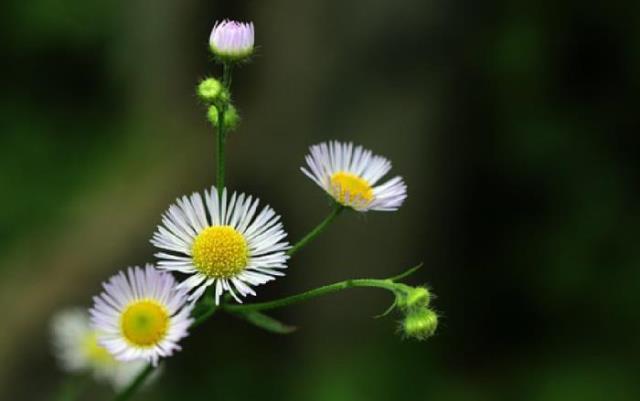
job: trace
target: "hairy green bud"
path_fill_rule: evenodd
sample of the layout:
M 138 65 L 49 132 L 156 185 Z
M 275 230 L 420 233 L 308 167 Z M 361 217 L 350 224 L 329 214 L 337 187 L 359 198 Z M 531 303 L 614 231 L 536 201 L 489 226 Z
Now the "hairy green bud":
M 200 82 L 197 88 L 197 93 L 201 100 L 209 104 L 213 103 L 228 102 L 229 98 L 228 93 L 224 87 L 221 82 L 214 78 L 206 78 Z
M 438 323 L 438 317 L 436 313 L 427 308 L 418 308 L 412 310 L 406 315 L 401 327 L 402 331 L 405 336 L 420 340 L 424 340 L 432 336 L 436 331 Z
M 423 287 L 409 287 L 407 286 L 404 293 L 403 293 L 397 297 L 397 305 L 401 308 L 406 310 L 414 308 L 418 308 L 427 307 L 430 302 L 431 295 L 427 288 Z
M 236 109 L 232 104 L 228 104 L 225 111 L 224 115 L 224 119 L 225 129 L 228 131 L 235 129 L 239 123 L 240 119 Z M 214 105 L 211 105 L 208 110 L 207 116 L 209 121 L 214 127 L 218 127 L 218 122 L 219 114 L 218 112 L 219 108 Z

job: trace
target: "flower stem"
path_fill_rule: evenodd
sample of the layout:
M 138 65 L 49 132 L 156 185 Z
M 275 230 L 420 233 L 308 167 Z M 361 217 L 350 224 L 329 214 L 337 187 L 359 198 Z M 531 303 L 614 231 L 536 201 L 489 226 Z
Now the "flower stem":
M 225 126 L 225 116 L 227 105 L 225 104 L 218 108 L 218 119 L 217 142 L 217 171 L 216 184 L 218 192 L 218 196 L 221 200 L 223 190 L 225 186 L 225 165 L 226 161 L 225 154 L 226 137 Z M 231 84 L 231 72 L 232 68 L 230 64 L 226 63 L 223 66 L 223 79 L 222 83 L 228 92 L 230 88 Z
M 88 377 L 72 377 L 61 385 L 55 398 L 53 399 L 56 401 L 73 401 L 80 397 L 86 389 L 90 382 Z
M 291 256 L 297 252 L 300 249 L 306 245 L 324 231 L 326 228 L 345 208 L 344 206 L 336 202 L 332 211 L 326 218 L 304 237 L 296 243 L 293 247 L 288 250 L 287 255 Z
M 351 279 L 323 286 L 295 295 L 272 301 L 250 304 L 231 304 L 222 306 L 225 310 L 233 312 L 239 312 L 258 311 L 274 309 L 305 301 L 317 297 L 350 288 L 363 287 L 372 287 L 385 289 L 395 294 L 398 290 L 398 284 L 388 279 Z
M 148 364 L 134 379 L 123 391 L 115 396 L 114 401 L 126 401 L 135 393 L 148 377 L 155 369 L 152 364 Z M 210 308 L 199 316 L 195 318 L 194 323 L 192 323 L 191 328 L 195 328 L 203 323 L 213 315 L 218 309 L 216 305 L 212 304 Z
M 218 308 L 216 304 L 212 304 L 209 309 L 204 312 L 200 315 L 196 317 L 194 321 L 191 325 L 192 326 L 189 327 L 194 328 L 201 325 L 202 324 L 214 314 Z
M 152 364 L 148 364 L 135 378 L 129 385 L 114 398 L 114 401 L 124 401 L 129 399 L 139 388 L 154 370 L 155 369 Z

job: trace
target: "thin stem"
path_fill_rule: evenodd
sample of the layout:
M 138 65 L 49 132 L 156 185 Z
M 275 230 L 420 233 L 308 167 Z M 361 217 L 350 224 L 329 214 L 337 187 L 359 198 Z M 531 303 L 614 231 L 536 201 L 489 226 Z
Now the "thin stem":
M 221 200 L 223 190 L 225 186 L 225 166 L 226 162 L 225 151 L 226 140 L 225 123 L 225 116 L 227 105 L 225 104 L 218 108 L 218 119 L 217 142 L 217 169 L 216 184 L 218 192 L 218 196 Z M 230 88 L 231 84 L 231 76 L 232 66 L 226 62 L 223 66 L 223 79 L 222 83 L 228 92 Z
M 73 401 L 77 399 L 83 392 L 87 387 L 90 382 L 87 377 L 71 377 L 61 385 L 54 399 L 56 401 Z
M 154 370 L 154 365 L 148 364 L 123 391 L 115 396 L 114 401 L 124 401 L 129 399 L 139 388 L 145 381 Z M 210 308 L 195 319 L 194 323 L 192 323 L 191 328 L 195 328 L 203 323 L 208 319 L 217 311 L 218 307 L 213 303 Z
M 114 398 L 114 401 L 124 401 L 129 399 L 139 388 L 154 370 L 155 368 L 152 364 L 148 364 L 135 378 L 129 385 Z
M 194 321 L 190 327 L 193 328 L 200 326 L 202 324 L 208 319 L 217 311 L 218 307 L 217 305 L 213 304 L 212 304 L 210 308 L 200 315 L 200 316 L 196 317 Z
M 224 124 L 224 117 L 225 111 L 223 107 L 219 107 L 218 110 L 218 120 L 217 143 L 217 175 L 216 182 L 218 193 L 219 199 L 222 199 L 222 194 L 225 184 L 225 146 L 226 142 Z
M 226 311 L 237 312 L 258 311 L 274 309 L 305 301 L 313 298 L 350 288 L 363 287 L 372 287 L 385 289 L 395 294 L 398 285 L 387 279 L 351 279 L 320 287 L 295 295 L 272 301 L 252 304 L 231 304 L 222 306 Z
M 231 80 L 232 66 L 232 64 L 227 63 L 223 63 L 223 80 L 222 82 L 224 87 L 228 90 L 230 90 L 232 78 Z
M 326 218 L 304 237 L 296 243 L 293 247 L 288 250 L 287 255 L 291 256 L 299 250 L 324 231 L 329 224 L 346 208 L 339 203 L 335 203 L 335 205 L 332 211 Z

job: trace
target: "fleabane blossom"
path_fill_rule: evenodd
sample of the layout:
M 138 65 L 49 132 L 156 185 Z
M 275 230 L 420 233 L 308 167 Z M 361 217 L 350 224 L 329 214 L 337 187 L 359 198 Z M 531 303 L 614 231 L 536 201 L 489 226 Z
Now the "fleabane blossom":
M 242 302 L 241 297 L 255 294 L 253 287 L 269 282 L 277 276 L 283 276 L 288 258 L 285 251 L 290 248 L 280 217 L 271 207 L 265 206 L 258 212 L 259 198 L 234 193 L 228 198 L 226 188 L 222 192 L 222 197 L 218 196 L 216 188 L 212 187 L 210 191 L 205 191 L 203 196 L 198 193 L 180 198 L 163 214 L 162 223 L 152 237 L 151 242 L 156 247 L 169 252 L 160 252 L 155 255 L 159 258 L 157 268 L 185 273 L 191 275 L 177 287 L 186 289 L 192 292 L 188 299 L 194 301 L 201 297 L 209 286 L 213 286 L 216 304 L 219 304 L 221 295 L 226 292 L 230 293 L 238 302 Z
M 209 43 L 211 50 L 216 57 L 223 61 L 235 62 L 240 61 L 248 57 L 253 53 L 254 47 L 254 27 L 253 23 L 246 23 L 229 20 L 224 20 L 221 22 L 216 22 L 210 35 Z
M 337 202 L 345 206 L 361 212 L 372 210 L 377 211 L 395 211 L 401 206 L 407 196 L 407 188 L 402 178 L 397 176 L 379 185 L 375 185 L 391 170 L 391 162 L 386 158 L 376 155 L 360 146 L 355 146 L 351 143 L 343 143 L 336 141 L 311 146 L 309 154 L 305 157 L 307 168 L 301 167 L 302 172 L 328 193 Z
M 97 381 L 109 383 L 117 390 L 125 386 L 145 368 L 147 362 L 141 361 L 122 362 L 115 359 L 108 350 L 98 343 L 98 332 L 91 327 L 89 315 L 86 309 L 76 308 L 61 311 L 54 315 L 51 325 L 54 354 L 63 370 L 72 373 L 90 372 Z
M 90 311 L 92 325 L 97 332 L 99 344 L 109 351 L 119 361 L 144 360 L 156 365 L 161 357 L 171 356 L 174 351 L 180 350 L 179 341 L 188 335 L 188 329 L 193 320 L 190 316 L 193 305 L 187 302 L 187 293 L 176 288 L 176 281 L 170 273 L 161 271 L 148 264 L 144 269 L 139 267 L 129 268 L 126 273 L 120 272 L 103 284 L 104 291 L 98 296 L 94 297 L 94 304 Z

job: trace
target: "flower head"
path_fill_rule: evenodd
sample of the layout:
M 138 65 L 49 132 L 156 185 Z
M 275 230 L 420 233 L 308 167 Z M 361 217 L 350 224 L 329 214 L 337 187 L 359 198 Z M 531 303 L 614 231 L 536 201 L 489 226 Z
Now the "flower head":
M 343 205 L 362 212 L 370 210 L 383 211 L 393 211 L 398 209 L 406 198 L 406 186 L 401 177 L 397 176 L 380 185 L 375 185 L 391 168 L 391 162 L 382 156 L 374 155 L 360 146 L 354 147 L 352 143 L 341 143 L 336 141 L 311 146 L 310 153 L 305 158 L 308 169 L 303 167 L 301 169 L 304 173 L 338 202 Z
M 194 290 L 189 297 L 190 300 L 197 300 L 209 286 L 215 285 L 215 300 L 217 304 L 223 292 L 229 292 L 237 301 L 242 302 L 239 296 L 256 295 L 252 287 L 263 284 L 283 275 L 282 269 L 286 268 L 288 256 L 284 253 L 289 247 L 280 217 L 267 205 L 257 214 L 259 199 L 233 193 L 229 199 L 225 188 L 220 199 L 217 194 L 215 187 L 210 192 L 204 191 L 204 197 L 195 192 L 191 197 L 183 196 L 163 214 L 162 223 L 154 234 L 151 243 L 159 248 L 170 252 L 160 252 L 155 255 L 160 259 L 157 267 L 192 275 L 177 287 Z
M 97 330 L 99 343 L 104 347 L 118 360 L 125 361 L 141 359 L 146 360 L 156 365 L 160 357 L 166 357 L 172 355 L 174 351 L 180 349 L 178 342 L 188 335 L 187 330 L 193 321 L 190 317 L 193 304 L 187 304 L 187 294 L 183 291 L 176 289 L 176 281 L 170 273 L 160 271 L 148 264 L 144 269 L 137 267 L 129 268 L 127 274 L 120 272 L 103 285 L 104 291 L 94 299 L 94 306 L 90 311 L 93 327 Z
M 248 57 L 253 53 L 254 45 L 254 27 L 253 23 L 245 23 L 228 20 L 224 20 L 221 22 L 216 22 L 212 30 L 209 41 L 210 47 L 215 56 L 224 61 L 235 62 L 240 61 Z
M 147 364 L 143 361 L 120 362 L 116 360 L 107 349 L 98 343 L 98 332 L 91 327 L 88 312 L 84 309 L 74 308 L 59 312 L 52 319 L 52 332 L 55 355 L 63 369 L 70 372 L 91 372 L 97 380 L 110 383 L 114 388 L 119 389 L 130 382 Z

